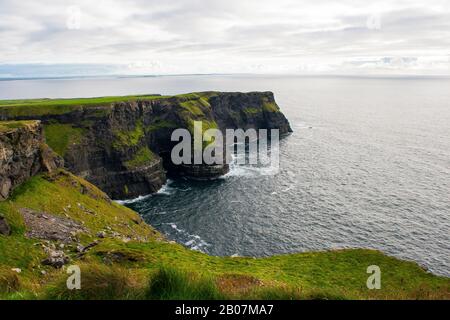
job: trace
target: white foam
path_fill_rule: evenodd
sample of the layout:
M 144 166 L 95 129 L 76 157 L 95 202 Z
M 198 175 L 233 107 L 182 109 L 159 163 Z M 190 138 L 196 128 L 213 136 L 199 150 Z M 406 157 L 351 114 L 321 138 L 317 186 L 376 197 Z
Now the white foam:
M 180 233 L 182 233 L 185 231 L 183 230 L 178 228 L 176 224 L 172 223 L 169 223 L 171 227 L 175 230 Z
M 137 198 L 126 200 L 115 200 L 115 202 L 120 204 L 122 205 L 126 204 L 130 204 L 138 202 L 146 199 L 150 197 L 152 195 L 150 194 L 151 195 L 139 196 Z
M 173 194 L 174 190 L 175 189 L 170 186 L 172 184 L 173 180 L 168 179 L 164 185 L 158 190 L 156 194 L 163 195 L 169 195 Z
M 156 194 L 171 195 L 175 189 L 170 187 L 170 185 L 173 181 L 169 179 L 168 179 L 164 185 L 156 192 Z M 115 200 L 115 202 L 121 204 L 121 205 L 134 203 L 139 202 L 148 198 L 152 196 L 154 194 L 149 194 L 143 196 L 141 195 L 133 199 L 125 200 Z
M 210 244 L 205 241 L 198 235 L 194 234 L 190 234 L 183 229 L 179 228 L 175 223 L 171 222 L 172 223 L 164 223 L 170 225 L 170 227 L 185 238 L 189 239 L 183 242 L 180 239 L 179 242 L 181 242 L 187 247 L 192 250 L 194 250 L 204 252 L 206 251 L 206 247 L 210 246 Z

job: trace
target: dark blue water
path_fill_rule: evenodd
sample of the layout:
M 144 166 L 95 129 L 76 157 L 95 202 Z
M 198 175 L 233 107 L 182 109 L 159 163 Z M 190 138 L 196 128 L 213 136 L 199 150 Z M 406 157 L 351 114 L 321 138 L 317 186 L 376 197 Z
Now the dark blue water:
M 164 94 L 210 90 L 237 91 L 272 90 L 282 110 L 290 120 L 294 133 L 280 141 L 280 172 L 273 176 L 264 175 L 262 171 L 249 166 L 234 166 L 229 175 L 214 181 L 171 180 L 159 193 L 128 205 L 142 214 L 147 221 L 170 238 L 184 244 L 188 247 L 215 255 L 265 256 L 280 253 L 354 247 L 375 248 L 397 257 L 416 261 L 438 274 L 450 276 L 450 81 L 446 79 L 404 78 L 355 78 L 327 77 L 319 78 L 272 76 L 193 76 L 181 77 L 47 81 L 0 82 L 0 98 L 14 98 L 24 91 L 31 97 L 61 97 L 110 95 L 159 92 Z

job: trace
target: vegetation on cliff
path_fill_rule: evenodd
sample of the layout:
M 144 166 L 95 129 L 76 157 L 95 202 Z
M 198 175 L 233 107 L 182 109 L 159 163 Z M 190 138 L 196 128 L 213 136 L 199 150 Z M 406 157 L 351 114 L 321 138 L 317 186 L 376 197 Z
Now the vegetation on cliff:
M 199 92 L 197 93 L 189 93 L 170 96 L 165 96 L 158 94 L 129 95 L 125 96 L 108 96 L 102 97 L 80 98 L 54 99 L 50 99 L 46 98 L 42 99 L 27 99 L 5 100 L 0 100 L 0 107 L 10 107 L 14 106 L 18 107 L 41 106 L 39 107 L 60 106 L 66 105 L 69 106 L 77 106 L 100 105 L 107 105 L 112 103 L 141 100 L 152 100 L 172 98 L 176 98 L 181 101 L 185 101 L 201 99 L 203 103 L 208 104 L 206 99 L 219 93 L 215 92 Z
M 141 140 L 145 135 L 142 121 L 138 121 L 134 124 L 134 128 L 130 129 L 113 129 L 113 131 L 115 138 L 112 145 L 116 150 L 120 150 L 128 147 L 137 146 Z
M 135 168 L 143 166 L 148 164 L 155 160 L 155 156 L 151 150 L 148 147 L 144 146 L 145 147 L 140 148 L 131 160 L 126 161 L 125 164 L 126 167 L 131 170 Z
M 81 142 L 85 130 L 81 128 L 76 128 L 69 124 L 63 124 L 55 123 L 53 124 L 49 124 L 45 126 L 45 131 L 46 143 L 59 155 L 64 157 L 68 148 L 69 148 L 71 144 L 77 144 Z
M 38 175 L 17 188 L 10 199 L 0 203 L 0 210 L 10 225 L 12 232 L 9 236 L 0 235 L 0 298 L 7 299 L 213 299 L 219 298 L 292 299 L 349 299 L 396 298 L 407 299 L 450 298 L 450 279 L 436 276 L 426 272 L 415 263 L 398 260 L 373 250 L 357 249 L 282 255 L 264 258 L 224 257 L 209 256 L 168 241 L 151 227 L 145 224 L 135 212 L 112 201 L 101 191 L 89 183 L 63 170 L 48 174 Z M 44 214 L 47 219 L 58 217 L 71 220 L 83 226 L 83 232 L 68 236 L 71 240 L 67 242 L 30 238 L 30 228 L 24 220 L 24 208 Z M 42 249 L 52 244 L 70 258 L 68 265 L 77 264 L 81 269 L 81 290 L 68 290 L 66 285 L 67 274 L 64 270 L 42 265 L 47 253 Z M 382 288 L 378 290 L 367 290 L 367 265 L 379 265 L 382 271 Z
M 0 122 L 0 132 L 6 132 L 15 129 L 26 127 L 35 123 L 35 121 L 2 121 L 4 122 Z

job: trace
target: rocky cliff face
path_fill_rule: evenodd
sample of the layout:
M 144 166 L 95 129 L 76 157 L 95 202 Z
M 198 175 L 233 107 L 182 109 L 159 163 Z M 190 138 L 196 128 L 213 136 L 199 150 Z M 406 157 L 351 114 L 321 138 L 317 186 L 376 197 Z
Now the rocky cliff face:
M 63 160 L 52 151 L 45 143 L 43 132 L 43 128 L 40 121 L 20 121 L 16 122 L 4 122 L 0 123 L 0 201 L 7 199 L 13 189 L 31 177 L 40 172 L 50 172 L 63 165 Z
M 40 119 L 44 124 L 47 143 L 65 159 L 65 166 L 72 172 L 86 179 L 100 188 L 113 198 L 118 199 L 131 198 L 155 192 L 166 182 L 166 172 L 197 178 L 213 178 L 228 172 L 228 166 L 188 165 L 172 165 L 169 154 L 176 142 L 171 142 L 171 133 L 178 128 L 185 128 L 193 132 L 193 121 L 202 121 L 204 130 L 211 128 L 217 128 L 221 130 L 243 128 L 265 129 L 279 128 L 282 135 L 291 131 L 288 121 L 280 111 L 271 92 L 233 93 L 205 92 L 168 97 L 137 98 L 126 101 L 94 105 L 75 105 L 71 107 L 58 108 L 32 107 L 22 106 L 22 110 L 4 107 L 0 108 L 0 119 Z
M 279 129 L 281 134 L 293 132 L 288 121 L 276 103 L 272 92 L 251 92 L 249 93 L 227 93 L 214 95 L 210 97 L 209 102 L 211 104 L 213 115 L 221 129 L 230 128 L 235 129 L 240 128 L 245 130 L 250 128 L 259 129 Z

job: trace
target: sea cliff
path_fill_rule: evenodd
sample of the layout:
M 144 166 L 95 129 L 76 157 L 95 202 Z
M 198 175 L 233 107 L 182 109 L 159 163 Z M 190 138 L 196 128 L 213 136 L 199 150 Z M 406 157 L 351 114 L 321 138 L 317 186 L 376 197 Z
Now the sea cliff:
M 85 99 L 11 101 L 0 106 L 0 120 L 40 120 L 44 127 L 46 141 L 65 161 L 65 167 L 71 172 L 86 179 L 115 199 L 131 198 L 155 192 L 165 183 L 166 174 L 182 175 L 198 178 L 214 178 L 228 172 L 228 165 L 172 165 L 170 157 L 170 152 L 174 144 L 170 139 L 172 131 L 178 128 L 184 128 L 192 131 L 193 121 L 202 121 L 204 130 L 211 128 L 224 129 L 279 129 L 282 135 L 292 131 L 288 121 L 279 108 L 271 92 L 232 93 L 214 92 L 203 92 L 173 96 L 161 96 L 157 95 L 126 97 L 112 97 Z

